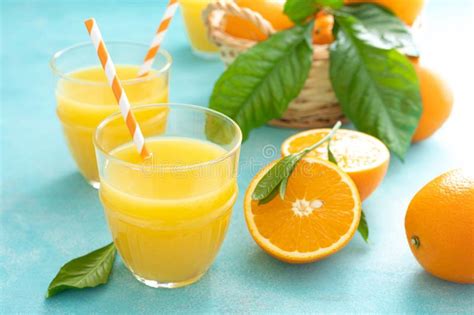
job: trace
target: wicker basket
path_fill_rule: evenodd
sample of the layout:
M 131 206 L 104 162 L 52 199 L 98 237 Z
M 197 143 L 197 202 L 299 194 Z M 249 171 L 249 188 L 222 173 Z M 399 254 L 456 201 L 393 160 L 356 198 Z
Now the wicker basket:
M 332 88 L 329 76 L 329 53 L 327 45 L 314 45 L 313 61 L 309 76 L 299 96 L 291 102 L 287 110 L 281 118 L 270 121 L 269 124 L 276 126 L 294 128 L 316 128 L 332 126 L 336 121 L 345 119 Z M 271 24 L 258 13 L 247 8 L 242 8 L 230 0 L 219 0 L 210 4 L 202 14 L 211 40 L 219 47 L 221 58 L 227 66 L 242 52 L 256 44 L 257 42 L 245 39 L 233 37 L 225 32 L 226 15 L 232 15 L 248 20 L 254 24 L 266 35 L 276 33 Z

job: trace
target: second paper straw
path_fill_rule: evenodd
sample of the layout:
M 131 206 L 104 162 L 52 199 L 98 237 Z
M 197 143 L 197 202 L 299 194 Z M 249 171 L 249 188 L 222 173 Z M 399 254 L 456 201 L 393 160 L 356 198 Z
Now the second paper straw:
M 97 52 L 100 61 L 105 73 L 108 82 L 119 105 L 120 111 L 125 121 L 127 127 L 133 139 L 133 141 L 139 153 L 143 159 L 149 158 L 149 153 L 145 145 L 144 137 L 138 124 L 131 110 L 131 107 L 128 99 L 117 75 L 115 66 L 107 50 L 100 31 L 95 19 L 92 18 L 85 21 L 86 26 L 90 37 Z
M 158 28 L 153 39 L 148 51 L 144 59 L 144 61 L 138 73 L 138 77 L 144 76 L 149 73 L 152 68 L 153 63 L 156 56 L 158 52 L 162 42 L 169 27 L 171 21 L 177 9 L 178 5 L 177 0 L 170 0 L 167 6 L 166 10 Z

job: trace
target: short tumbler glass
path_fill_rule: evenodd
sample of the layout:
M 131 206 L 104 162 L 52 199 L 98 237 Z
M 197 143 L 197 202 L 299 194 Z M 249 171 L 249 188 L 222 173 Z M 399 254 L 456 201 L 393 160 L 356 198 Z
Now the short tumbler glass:
M 138 280 L 149 286 L 172 288 L 191 284 L 203 276 L 213 262 L 224 239 L 238 191 L 236 178 L 242 136 L 238 125 L 225 115 L 203 107 L 178 104 L 157 104 L 136 107 L 132 110 L 143 132 L 148 151 L 152 153 L 151 157 L 143 161 L 136 150 L 121 115 L 117 114 L 108 117 L 98 126 L 94 137 L 100 181 L 99 194 L 115 244 L 125 264 Z
M 95 129 L 102 120 L 119 109 L 118 105 L 101 67 L 94 46 L 90 43 L 83 43 L 62 50 L 55 53 L 50 62 L 51 68 L 57 79 L 56 89 L 57 113 L 62 125 L 67 144 L 80 172 L 91 185 L 98 189 L 99 181 L 92 139 Z M 161 48 L 155 60 L 153 69 L 147 76 L 137 77 L 138 70 L 148 49 L 148 45 L 130 42 L 112 42 L 106 43 L 110 54 L 117 68 L 117 73 L 126 92 L 132 106 L 137 105 L 160 103 L 168 101 L 168 83 L 171 64 L 171 56 Z
M 216 0 L 179 0 L 180 8 L 191 47 L 195 55 L 207 59 L 214 59 L 219 57 L 218 53 L 219 48 L 210 41 L 203 18 L 203 12 L 211 2 Z

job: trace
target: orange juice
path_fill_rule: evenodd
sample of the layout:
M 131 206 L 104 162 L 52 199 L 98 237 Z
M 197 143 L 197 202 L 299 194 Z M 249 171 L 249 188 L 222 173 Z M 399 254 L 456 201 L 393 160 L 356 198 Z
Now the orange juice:
M 114 241 L 124 262 L 138 279 L 148 285 L 155 286 L 177 287 L 194 282 L 204 274 L 214 259 L 223 240 L 230 220 L 232 208 L 237 196 L 236 173 L 236 160 L 225 158 L 227 151 L 218 145 L 202 140 L 180 137 L 156 137 L 147 139 L 146 144 L 148 149 L 153 155 L 152 162 L 144 168 L 140 167 L 141 159 L 134 146 L 130 143 L 118 147 L 110 152 L 101 172 L 100 196 Z
M 202 13 L 204 10 L 213 0 L 179 0 L 181 11 L 185 24 L 190 42 L 193 50 L 199 54 L 212 54 L 217 52 L 219 48 L 210 42 L 205 25 L 202 18 Z
M 68 146 L 73 157 L 77 164 L 80 171 L 87 180 L 93 184 L 98 182 L 97 168 L 92 138 L 96 127 L 108 115 L 119 110 L 117 102 L 114 97 L 101 67 L 91 67 L 70 72 L 58 81 L 56 90 L 57 108 L 57 113 L 61 121 Z M 139 66 L 127 65 L 117 65 L 117 73 L 123 85 L 129 100 L 132 105 L 168 102 L 168 80 L 167 76 L 160 75 L 155 71 L 150 72 L 147 77 L 136 79 Z

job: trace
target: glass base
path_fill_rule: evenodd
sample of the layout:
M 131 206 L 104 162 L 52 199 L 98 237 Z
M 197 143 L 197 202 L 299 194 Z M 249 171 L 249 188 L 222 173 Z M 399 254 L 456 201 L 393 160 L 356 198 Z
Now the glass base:
M 91 180 L 87 180 L 86 178 L 87 181 L 93 188 L 98 190 L 100 187 L 100 183 L 99 181 Z
M 194 283 L 198 281 L 204 274 L 205 273 L 198 275 L 198 276 L 185 281 L 179 282 L 171 282 L 165 283 L 159 282 L 155 280 L 148 280 L 141 277 L 133 273 L 134 276 L 137 280 L 146 285 L 153 288 L 167 288 L 169 289 L 183 287 Z
M 197 50 L 193 47 L 191 47 L 192 49 L 193 54 L 203 59 L 210 60 L 218 60 L 219 58 L 219 53 L 218 51 L 214 52 L 208 52 Z

